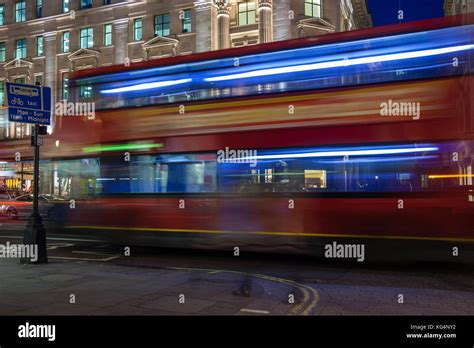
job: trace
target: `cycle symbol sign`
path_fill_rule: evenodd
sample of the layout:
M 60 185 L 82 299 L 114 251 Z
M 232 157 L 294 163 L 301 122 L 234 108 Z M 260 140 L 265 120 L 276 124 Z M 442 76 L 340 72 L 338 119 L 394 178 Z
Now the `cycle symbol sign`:
M 24 101 L 19 98 L 16 98 L 16 97 L 11 100 L 11 105 L 18 106 L 24 106 Z

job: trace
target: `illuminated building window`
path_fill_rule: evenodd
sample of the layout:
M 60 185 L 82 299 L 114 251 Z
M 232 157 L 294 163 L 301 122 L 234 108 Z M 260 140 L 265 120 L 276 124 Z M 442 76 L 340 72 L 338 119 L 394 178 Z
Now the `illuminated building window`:
M 26 21 L 26 1 L 20 1 L 15 3 L 15 22 L 21 22 Z
M 41 74 L 37 75 L 35 77 L 35 85 L 42 85 L 43 83 L 43 75 Z
M 112 24 L 105 24 L 104 27 L 104 44 L 105 46 L 109 46 L 112 45 Z
M 5 92 L 5 84 L 3 80 L 1 81 L 0 82 L 0 105 L 4 106 Z
M 89 27 L 90 28 L 84 28 L 80 30 L 80 48 L 91 48 L 94 46 L 93 37 L 93 28 Z
M 323 170 L 304 170 L 305 186 L 306 188 L 311 189 L 326 189 L 327 187 L 326 183 L 327 179 L 327 171 Z
M 248 1 L 246 2 L 242 2 L 238 4 L 238 25 L 242 26 L 243 25 L 255 24 L 256 22 L 256 9 L 255 2 L 253 1 Z
M 80 0 L 80 9 L 87 9 L 92 8 L 92 0 Z
M 16 44 L 15 57 L 17 59 L 21 59 L 26 58 L 27 54 L 27 43 L 26 39 L 18 39 L 20 40 L 16 40 Z
M 62 78 L 62 99 L 67 100 L 68 98 L 68 84 L 69 80 L 68 77 L 68 73 L 63 73 Z
M 69 4 L 69 0 L 63 0 L 62 3 L 62 7 L 63 13 L 68 13 L 70 11 Z
M 42 16 L 43 4 L 42 0 L 36 0 L 36 16 L 37 18 L 41 18 Z
M 87 99 L 92 97 L 92 86 L 82 85 L 84 86 L 80 86 L 80 98 Z
M 182 26 L 182 31 L 183 33 L 187 33 L 192 31 L 192 25 L 191 10 L 189 9 L 183 11 Z
M 168 14 L 161 14 L 163 15 L 159 15 L 155 16 L 155 36 L 166 36 L 170 35 L 170 15 Z
M 44 41 L 43 36 L 40 36 L 36 37 L 36 56 L 39 57 L 43 56 L 44 52 Z
M 271 183 L 273 180 L 273 169 L 265 169 L 264 173 L 265 183 Z
M 5 5 L 0 5 L 0 25 L 4 25 L 5 23 Z
M 64 53 L 66 53 L 70 51 L 70 33 L 67 31 L 62 33 L 62 41 L 61 39 L 62 51 Z
M 134 39 L 135 41 L 139 41 L 142 40 L 142 19 L 140 18 L 138 18 L 134 20 L 134 29 L 133 27 L 134 33 Z
M 322 8 L 321 1 L 323 0 L 305 0 L 305 15 L 309 17 L 316 17 L 320 18 L 322 13 Z
M 5 62 L 6 58 L 6 51 L 5 42 L 0 42 L 0 62 Z

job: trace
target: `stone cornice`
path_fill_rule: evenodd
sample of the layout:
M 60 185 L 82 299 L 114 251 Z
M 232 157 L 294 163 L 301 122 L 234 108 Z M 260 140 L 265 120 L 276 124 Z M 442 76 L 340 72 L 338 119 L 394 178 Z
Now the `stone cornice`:
M 72 53 L 67 56 L 70 61 L 75 60 L 83 58 L 98 57 L 96 56 L 100 55 L 100 52 L 95 50 L 83 48 Z
M 14 59 L 9 62 L 4 64 L 3 66 L 5 70 L 8 70 L 16 68 L 22 68 L 26 67 L 27 68 L 31 68 L 33 65 L 33 63 L 25 60 L 19 59 Z
M 194 2 L 194 7 L 197 13 L 198 12 L 203 11 L 207 11 L 213 8 L 215 8 L 215 5 L 213 1 L 211 0 L 199 0 L 201 1 Z
M 315 17 L 313 18 L 309 18 L 300 20 L 297 25 L 299 29 L 309 28 L 316 29 L 329 32 L 334 32 L 336 31 L 336 27 L 329 22 L 321 18 Z
M 142 44 L 143 49 L 149 49 L 157 47 L 170 46 L 175 47 L 179 44 L 179 40 L 171 38 L 158 36 Z
M 57 40 L 57 35 L 58 31 L 53 31 L 49 32 L 43 33 L 44 38 L 45 36 L 45 41 L 53 41 Z
M 216 4 L 217 12 L 217 16 L 221 16 L 222 15 L 226 16 L 230 16 L 231 10 L 231 5 L 227 2 L 217 2 Z
M 367 0 L 351 0 L 354 11 L 354 15 L 355 21 L 357 25 L 357 28 L 365 28 L 372 27 L 373 23 L 372 18 L 369 12 L 367 4 Z
M 259 0 L 258 3 L 258 10 L 264 10 L 269 9 L 267 10 L 272 10 L 273 8 L 272 0 Z
M 454 4 L 454 0 L 445 0 L 444 5 L 444 9 L 445 15 L 450 15 L 455 14 Z
M 120 18 L 122 19 L 117 19 L 113 21 L 114 25 L 115 25 L 116 29 L 124 29 L 128 27 L 129 22 L 129 18 Z

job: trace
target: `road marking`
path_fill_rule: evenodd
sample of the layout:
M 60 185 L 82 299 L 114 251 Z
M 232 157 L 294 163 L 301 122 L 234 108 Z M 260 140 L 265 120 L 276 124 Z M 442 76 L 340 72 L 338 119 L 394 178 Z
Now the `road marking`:
M 107 258 L 98 259 L 74 257 L 66 257 L 52 256 L 48 256 L 48 258 L 55 259 L 69 260 L 76 261 L 92 261 L 96 262 L 98 261 L 102 262 L 106 262 L 110 261 L 114 259 L 120 258 L 120 256 L 115 256 Z
M 98 255 L 101 256 L 108 256 L 112 255 L 117 256 L 122 256 L 117 254 L 111 253 L 107 253 L 92 251 L 72 251 L 73 253 L 82 254 Z
M 59 248 L 66 248 L 74 246 L 74 244 L 60 243 L 48 244 L 47 242 L 47 250 L 55 250 Z
M 105 242 L 102 240 L 82 239 L 76 238 L 67 238 L 47 237 L 48 240 L 57 240 L 68 241 L 87 242 Z M 23 239 L 23 236 L 10 236 L 0 235 L 0 238 L 6 238 Z
M 243 308 L 239 311 L 242 312 L 254 313 L 261 314 L 270 314 L 270 312 L 268 311 L 263 310 L 259 310 Z
M 259 274 L 235 271 L 227 270 L 219 270 L 196 268 L 167 267 L 166 267 L 166 269 L 179 270 L 195 271 L 214 272 L 221 272 L 228 273 L 237 274 L 248 277 L 249 276 L 270 281 L 282 283 L 290 286 L 298 288 L 303 294 L 303 299 L 301 303 L 293 307 L 289 312 L 293 315 L 310 315 L 316 306 L 319 301 L 319 295 L 316 289 L 306 285 L 297 283 L 293 281 L 285 279 Z
M 135 231 L 156 232 L 179 233 L 195 233 L 218 234 L 228 234 L 251 235 L 270 235 L 283 236 L 306 237 L 318 237 L 341 238 L 373 239 L 393 239 L 416 240 L 450 241 L 455 242 L 469 242 L 474 243 L 474 238 L 461 238 L 439 237 L 427 237 L 405 236 L 375 235 L 337 234 L 310 233 L 290 232 L 263 232 L 241 231 L 206 230 L 184 229 L 144 228 L 146 227 L 126 227 L 104 226 L 65 226 L 65 229 L 85 229 L 102 230 Z

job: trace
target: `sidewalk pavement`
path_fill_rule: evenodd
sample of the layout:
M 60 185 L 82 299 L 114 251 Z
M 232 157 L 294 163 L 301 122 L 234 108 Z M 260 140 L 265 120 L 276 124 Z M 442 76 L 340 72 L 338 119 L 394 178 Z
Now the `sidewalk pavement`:
M 87 262 L 54 261 L 43 265 L 22 264 L 16 259 L 0 259 L 0 315 L 254 315 L 287 315 L 310 314 L 317 301 L 317 293 L 310 288 L 282 279 L 234 272 L 213 270 L 175 269 L 165 268 L 161 269 L 124 266 Z M 251 287 L 250 296 L 246 296 L 240 290 L 244 283 Z M 293 297 L 295 303 L 289 303 Z

